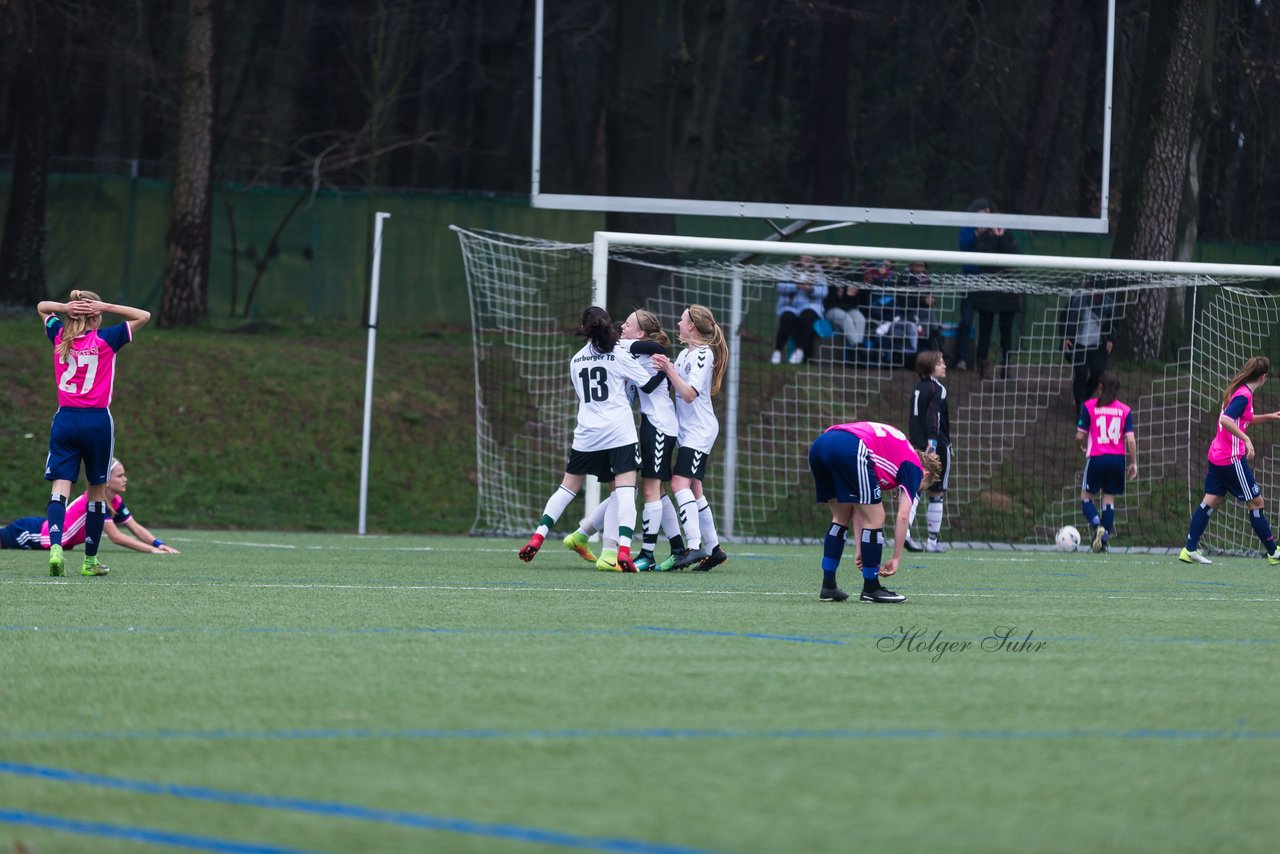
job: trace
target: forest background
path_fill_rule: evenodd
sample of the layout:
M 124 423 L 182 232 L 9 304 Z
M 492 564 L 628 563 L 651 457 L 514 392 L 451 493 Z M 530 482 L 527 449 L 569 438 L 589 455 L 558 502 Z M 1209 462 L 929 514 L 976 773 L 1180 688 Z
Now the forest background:
M 772 230 L 762 221 L 535 210 L 529 207 L 534 4 L 528 0 L 136 0 L 0 0 L 0 219 L 0 303 L 26 313 L 37 300 L 83 286 L 155 310 L 158 326 L 277 331 L 295 323 L 360 331 L 367 316 L 373 212 L 393 211 L 384 259 L 383 314 L 407 331 L 467 325 L 465 282 L 451 223 L 585 242 L 596 228 L 759 238 Z M 1005 212 L 1093 216 L 1100 206 L 1106 0 L 1017 3 L 761 0 L 547 0 L 546 31 L 544 185 L 618 196 L 786 200 L 960 209 L 981 194 Z M 1280 113 L 1280 17 L 1275 0 L 1117 0 L 1109 235 L 1018 234 L 1024 252 L 1272 262 L 1280 255 Z M 1153 358 L 1181 339 L 1185 316 L 1154 290 L 1130 318 L 1139 355 Z M 26 433 L 42 433 L 48 402 L 23 381 L 6 392 L 6 460 L 25 459 Z M 133 431 L 131 451 L 186 483 L 163 506 L 184 508 L 197 479 L 225 476 Z M 952 249 L 954 229 L 861 226 L 825 240 Z M 465 431 L 472 414 L 426 398 L 400 414 L 407 448 L 421 425 Z M 19 327 L 4 324 L 0 364 L 5 381 L 40 368 L 10 336 Z M 466 341 L 426 339 L 406 346 L 439 366 Z M 191 381 L 192 338 L 179 337 L 166 376 Z M 327 428 L 348 448 L 353 425 L 320 425 L 313 454 L 323 460 Z M 278 381 L 237 376 L 220 393 L 232 397 L 250 381 L 279 390 Z M 622 284 L 613 308 L 635 304 L 640 283 Z M 289 481 L 297 472 L 267 467 L 264 486 Z M 391 471 L 386 499 L 390 509 L 406 484 Z M 225 435 L 225 415 L 208 414 L 210 436 Z M 276 336 L 281 352 L 301 352 L 297 341 Z M 317 477 L 350 477 L 345 462 Z M 446 362 L 465 375 L 466 359 Z
M 770 229 L 759 221 L 689 223 L 672 216 L 529 211 L 534 4 L 525 0 L 137 0 L 0 0 L 0 137 L 3 246 L 0 252 L 0 303 L 26 304 L 108 271 L 131 298 L 163 295 L 162 323 L 181 326 L 223 313 L 245 315 L 277 279 L 302 276 L 307 292 L 365 292 L 373 211 L 410 199 L 448 202 L 406 211 L 416 257 L 403 259 L 411 291 L 437 293 L 461 288 L 456 248 L 442 225 L 513 226 L 584 242 L 593 228 L 764 236 Z M 653 1 L 547 0 L 542 187 L 607 195 L 781 201 L 962 210 L 974 196 L 985 196 L 1004 212 L 1096 216 L 1100 206 L 1107 0 L 1017 3 L 770 0 Z M 1079 250 L 1128 257 L 1195 258 L 1197 243 L 1280 245 L 1280 115 L 1280 18 L 1275 0 L 1117 0 L 1109 237 Z M 270 305 L 268 313 L 353 318 L 349 301 L 311 299 Z M 954 247 L 954 232 L 924 228 L 890 233 L 897 244 Z M 426 322 L 465 303 L 436 295 L 407 315 Z M 868 234 L 831 238 L 868 244 Z

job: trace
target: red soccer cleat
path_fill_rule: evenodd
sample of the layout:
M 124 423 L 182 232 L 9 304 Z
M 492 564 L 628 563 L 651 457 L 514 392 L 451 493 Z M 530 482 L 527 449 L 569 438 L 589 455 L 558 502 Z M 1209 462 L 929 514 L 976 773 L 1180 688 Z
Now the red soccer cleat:
M 618 550 L 617 561 L 616 561 L 619 571 L 624 572 L 639 572 L 632 559 L 629 548 L 620 546 Z
M 533 560 L 545 539 L 542 535 L 535 533 L 531 537 L 527 544 L 519 551 L 519 558 L 525 562 L 529 562 Z

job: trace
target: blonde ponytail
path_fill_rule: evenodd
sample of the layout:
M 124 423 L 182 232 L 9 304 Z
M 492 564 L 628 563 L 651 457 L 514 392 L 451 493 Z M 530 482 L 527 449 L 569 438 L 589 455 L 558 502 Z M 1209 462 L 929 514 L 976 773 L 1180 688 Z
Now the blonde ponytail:
M 90 318 L 86 316 L 73 316 L 69 315 L 63 325 L 62 337 L 56 350 L 60 362 L 66 364 L 75 339 L 84 333 L 90 327 Z M 99 295 L 94 292 L 86 290 L 71 290 L 69 297 L 69 301 L 87 300 L 100 301 Z

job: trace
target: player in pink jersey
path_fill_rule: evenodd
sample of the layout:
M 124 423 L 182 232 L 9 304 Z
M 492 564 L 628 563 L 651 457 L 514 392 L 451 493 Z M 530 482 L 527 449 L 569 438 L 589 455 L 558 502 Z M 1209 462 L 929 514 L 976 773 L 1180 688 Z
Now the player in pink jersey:
M 1137 478 L 1137 449 L 1131 408 L 1118 399 L 1120 379 L 1112 373 L 1103 373 L 1100 378 L 1097 397 L 1084 401 L 1077 419 L 1076 441 L 1086 460 L 1081 486 L 1081 508 L 1085 518 L 1092 528 L 1092 551 L 1100 552 L 1109 550 L 1109 541 L 1114 531 L 1115 497 L 1124 494 L 1126 474 L 1130 481 Z M 1092 499 L 1100 493 L 1103 507 L 1100 515 Z
M 1248 461 L 1256 455 L 1252 441 L 1245 432 L 1250 424 L 1280 419 L 1280 412 L 1255 415 L 1253 405 L 1255 392 L 1266 382 L 1269 372 L 1269 359 L 1255 355 L 1230 379 L 1223 396 L 1223 405 L 1218 422 L 1218 430 L 1208 450 L 1208 470 L 1205 481 L 1205 494 L 1192 516 L 1186 542 L 1178 558 L 1185 563 L 1212 564 L 1198 549 L 1199 541 L 1206 529 L 1211 513 L 1228 491 L 1248 508 L 1250 524 L 1263 544 L 1270 564 L 1280 566 L 1280 549 L 1277 545 L 1266 517 L 1262 511 L 1264 500 Z
M 177 550 L 166 544 L 140 523 L 125 504 L 123 495 L 127 488 L 128 479 L 123 463 L 114 459 L 106 487 L 106 499 L 109 506 L 110 517 L 104 521 L 104 533 L 113 543 L 140 552 L 154 554 L 180 554 Z M 23 517 L 0 529 L 0 548 L 49 549 L 51 545 L 48 520 L 41 517 Z M 84 541 L 88 499 L 86 492 L 70 504 L 66 512 L 62 543 L 64 549 L 73 548 Z
M 819 597 L 823 601 L 845 601 L 849 595 L 837 587 L 836 574 L 851 524 L 855 533 L 856 559 L 860 563 L 864 580 L 861 602 L 896 603 L 905 601 L 905 597 L 884 588 L 878 578 L 891 576 L 897 571 L 908 529 L 910 513 L 922 490 L 941 475 L 941 462 L 935 453 L 918 453 L 903 432 L 889 425 L 873 422 L 856 422 L 831 426 L 815 440 L 809 451 L 809 465 L 815 481 L 817 501 L 830 506 L 833 520 L 824 540 L 823 581 Z M 894 556 L 882 564 L 884 512 L 881 488 L 899 491 L 899 503 L 895 521 Z
M 58 392 L 59 408 L 52 421 L 45 477 L 53 486 L 47 514 L 50 545 L 50 575 L 61 576 L 65 571 L 62 539 L 71 489 L 83 464 L 89 486 L 85 528 L 85 556 L 81 570 L 82 575 L 105 575 L 108 570 L 96 559 L 107 511 L 106 488 L 114 446 L 114 425 L 109 408 L 113 396 L 115 355 L 132 340 L 134 333 L 151 319 L 149 311 L 101 302 L 97 294 L 86 290 L 73 290 L 67 303 L 43 301 L 37 307 L 48 338 L 53 344 L 54 376 Z M 112 313 L 125 318 L 125 322 L 103 329 L 101 325 L 103 313 Z M 68 315 L 65 323 L 57 316 L 59 312 Z

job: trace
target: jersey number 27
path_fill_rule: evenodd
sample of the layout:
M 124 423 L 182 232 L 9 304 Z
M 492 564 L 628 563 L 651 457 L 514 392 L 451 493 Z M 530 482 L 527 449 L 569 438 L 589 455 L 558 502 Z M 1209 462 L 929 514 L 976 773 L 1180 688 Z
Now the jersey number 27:
M 58 388 L 70 394 L 87 393 L 93 386 L 98 366 L 98 354 L 78 354 L 73 351 L 68 354 L 66 362 L 66 368 L 59 379 Z M 77 389 L 74 382 L 79 367 L 84 367 L 86 370 L 81 387 Z

